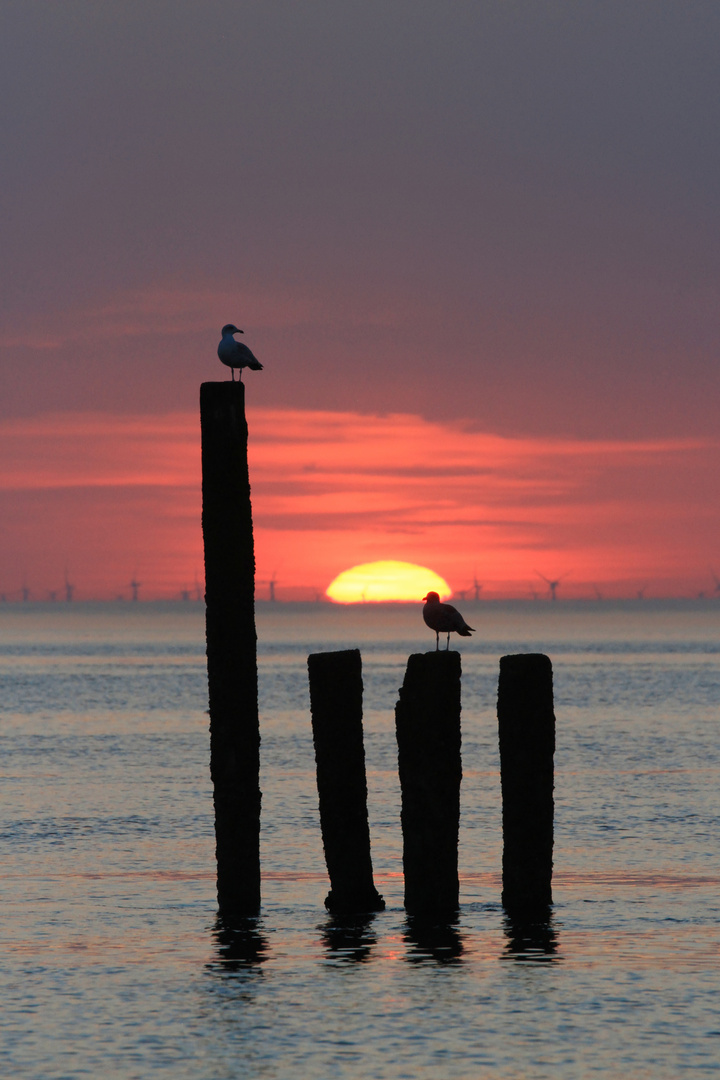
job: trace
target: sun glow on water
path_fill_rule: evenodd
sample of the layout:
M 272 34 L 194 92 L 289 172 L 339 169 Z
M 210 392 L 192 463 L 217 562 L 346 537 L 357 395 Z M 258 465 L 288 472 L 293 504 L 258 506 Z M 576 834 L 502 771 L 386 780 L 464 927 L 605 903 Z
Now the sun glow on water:
M 436 591 L 443 600 L 450 596 L 452 591 L 446 581 L 433 571 L 425 567 L 405 562 L 390 560 L 382 560 L 370 563 L 357 565 L 342 572 L 328 586 L 326 594 L 331 600 L 340 603 L 385 602 L 420 602 L 428 591 Z

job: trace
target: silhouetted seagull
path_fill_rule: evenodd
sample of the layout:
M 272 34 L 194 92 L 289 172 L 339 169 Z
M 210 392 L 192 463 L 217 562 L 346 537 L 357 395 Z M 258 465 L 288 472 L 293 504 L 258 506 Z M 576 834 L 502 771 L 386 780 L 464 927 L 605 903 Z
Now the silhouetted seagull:
M 256 358 L 248 347 L 242 343 L 235 341 L 233 334 L 244 332 L 232 324 L 227 324 L 221 330 L 222 338 L 217 350 L 219 359 L 232 370 L 232 378 L 234 382 L 234 369 L 240 369 L 240 380 L 242 381 L 241 371 L 245 366 L 253 370 L 262 370 L 263 366 Z
M 467 624 L 458 610 L 450 604 L 441 603 L 438 592 L 429 592 L 423 599 L 425 603 L 423 610 L 423 617 L 427 626 L 436 632 L 436 652 L 439 648 L 439 636 L 440 632 L 447 633 L 447 649 L 449 649 L 450 632 L 456 632 L 461 636 L 470 636 L 474 629 Z

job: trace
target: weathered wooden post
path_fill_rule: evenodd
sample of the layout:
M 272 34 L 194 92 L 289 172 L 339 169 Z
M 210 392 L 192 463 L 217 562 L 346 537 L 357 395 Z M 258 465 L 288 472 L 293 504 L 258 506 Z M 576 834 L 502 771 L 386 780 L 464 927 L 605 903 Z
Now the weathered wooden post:
M 331 890 L 324 902 L 332 913 L 357 913 L 384 910 L 385 902 L 374 887 L 367 808 L 367 792 L 362 721 L 362 672 L 360 651 L 350 650 L 311 654 L 308 658 L 310 697 L 322 836 Z
M 501 657 L 498 693 L 498 712 L 503 812 L 503 882 L 502 903 L 510 913 L 530 913 L 546 911 L 552 903 L 553 827 L 554 804 L 553 800 L 555 732 L 552 667 L 550 659 L 542 654 L 518 654 Z
M 214 792 L 218 902 L 221 916 L 234 918 L 257 915 L 260 905 L 260 868 L 259 845 L 260 818 L 258 689 L 257 684 L 257 641 L 254 610 L 255 561 L 247 454 L 248 435 L 242 382 L 210 382 L 201 385 L 202 477 L 202 519 L 205 559 L 207 664 L 208 668 L 211 755 L 210 766 Z
M 462 777 L 460 716 L 461 708 L 461 660 L 458 651 L 434 651 L 410 656 L 396 709 L 396 729 L 402 802 L 403 860 L 405 884 L 405 909 L 412 915 L 452 916 L 457 912 L 459 900 L 458 865 L 458 841 L 461 781 Z

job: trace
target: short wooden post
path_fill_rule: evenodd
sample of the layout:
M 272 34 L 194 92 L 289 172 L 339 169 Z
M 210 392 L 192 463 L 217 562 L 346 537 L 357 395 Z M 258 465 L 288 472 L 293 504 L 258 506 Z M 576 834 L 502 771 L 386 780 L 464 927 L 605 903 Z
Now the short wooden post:
M 382 910 L 386 905 L 374 886 L 367 807 L 367 792 L 362 721 L 362 672 L 360 651 L 351 650 L 311 654 L 308 658 L 310 697 L 322 836 L 331 890 L 324 902 L 332 913 L 356 913 Z
M 396 710 L 396 725 L 399 771 L 402 799 L 403 858 L 405 884 L 405 908 L 410 915 L 452 916 L 457 912 L 459 900 L 458 865 L 458 840 L 461 781 L 462 777 L 460 716 L 461 708 L 461 654 L 452 650 L 410 655 Z
M 255 566 L 247 450 L 248 435 L 244 404 L 244 383 L 222 382 L 201 385 L 202 479 L 202 521 L 205 557 L 207 659 L 208 670 L 211 754 L 210 767 L 214 790 L 218 901 L 221 916 L 234 918 L 257 915 L 260 907 L 260 866 L 259 843 L 261 795 L 259 785 L 259 731 L 257 669 L 257 641 L 254 612 L 254 588 Z
M 550 659 L 542 654 L 520 654 L 501 657 L 498 696 L 498 712 L 503 812 L 503 882 L 502 903 L 510 913 L 540 912 L 552 905 L 553 827 L 554 804 L 553 800 L 555 732 L 552 665 Z

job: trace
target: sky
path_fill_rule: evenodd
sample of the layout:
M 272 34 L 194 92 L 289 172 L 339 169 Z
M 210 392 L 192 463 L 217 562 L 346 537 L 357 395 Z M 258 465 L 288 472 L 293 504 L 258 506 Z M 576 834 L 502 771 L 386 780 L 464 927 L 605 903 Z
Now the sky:
M 715 0 L 539 0 L 331 2 L 49 2 L 8 0 L 0 12 L 3 171 L 0 444 L 0 593 L 14 594 L 24 580 L 37 597 L 62 586 L 66 567 L 82 595 L 115 595 L 137 576 L 146 595 L 173 595 L 202 577 L 197 403 L 199 382 L 226 377 L 215 355 L 220 325 L 233 320 L 266 369 L 247 374 L 258 574 L 291 596 L 321 592 L 338 572 L 357 562 L 400 558 L 430 566 L 459 591 L 477 578 L 496 594 L 531 595 L 545 576 L 564 575 L 567 594 L 713 591 L 712 569 L 720 570 L 718 474 L 720 142 L 719 8 Z

